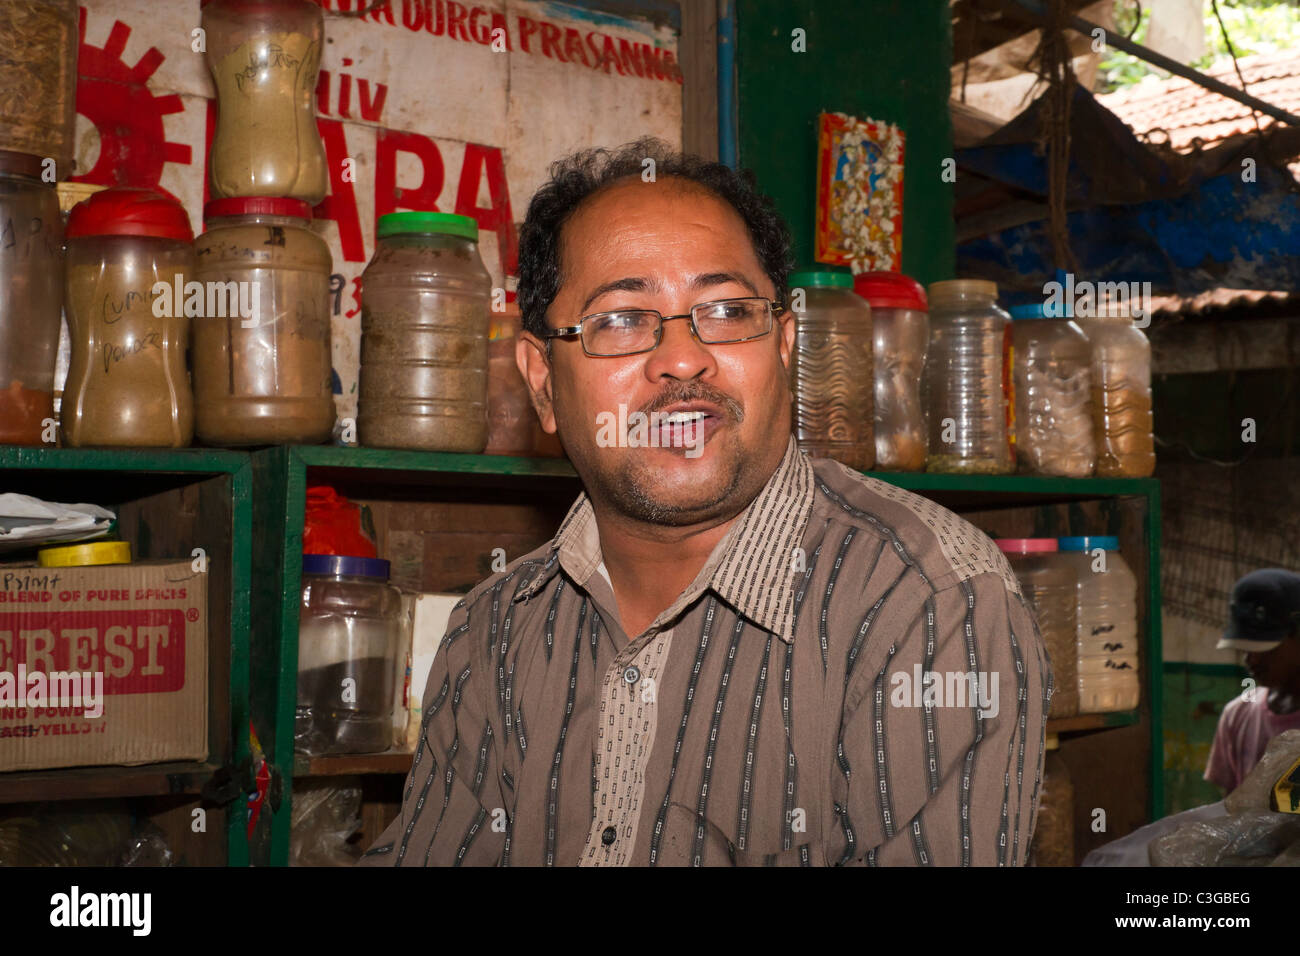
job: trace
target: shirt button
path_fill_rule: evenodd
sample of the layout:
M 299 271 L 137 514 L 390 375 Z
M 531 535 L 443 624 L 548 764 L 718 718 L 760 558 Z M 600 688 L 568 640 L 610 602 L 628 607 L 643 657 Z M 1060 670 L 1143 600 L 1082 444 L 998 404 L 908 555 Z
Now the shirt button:
M 614 827 L 610 826 L 605 828 L 602 833 L 602 843 L 606 846 L 610 846 L 615 842 L 616 836 L 616 831 Z
M 623 673 L 623 679 L 630 685 L 636 684 L 640 677 L 640 672 L 635 664 L 628 666 Z

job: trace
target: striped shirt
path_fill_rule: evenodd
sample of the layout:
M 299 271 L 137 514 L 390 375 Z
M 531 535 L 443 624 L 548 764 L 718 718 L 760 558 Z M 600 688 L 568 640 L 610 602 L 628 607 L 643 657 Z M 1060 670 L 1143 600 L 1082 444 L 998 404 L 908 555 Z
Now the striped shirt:
M 1035 821 L 1052 678 L 1043 641 L 1012 571 L 992 542 L 966 521 L 926 499 L 824 459 L 808 460 L 792 439 L 780 467 L 728 530 L 690 586 L 634 640 L 623 632 L 602 561 L 594 511 L 585 494 L 577 499 L 553 540 L 475 587 L 455 609 L 427 682 L 421 745 L 405 783 L 399 815 L 361 859 L 361 865 L 1024 865 Z

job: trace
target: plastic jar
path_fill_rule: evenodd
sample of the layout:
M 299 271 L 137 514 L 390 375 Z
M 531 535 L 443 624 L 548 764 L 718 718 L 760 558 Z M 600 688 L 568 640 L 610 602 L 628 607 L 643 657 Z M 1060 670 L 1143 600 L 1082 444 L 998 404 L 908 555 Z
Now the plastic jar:
M 312 211 L 306 202 L 291 199 L 240 198 L 211 201 L 204 210 L 208 228 L 196 241 L 197 277 L 205 293 L 203 315 L 195 319 L 193 363 L 197 412 L 196 432 L 203 441 L 215 445 L 238 446 L 285 443 L 319 443 L 330 438 L 336 417 L 331 385 L 331 310 L 329 284 L 332 261 L 326 242 L 308 228 Z
M 516 362 L 516 347 L 521 326 L 521 317 L 517 306 L 511 306 L 505 314 L 492 316 L 488 339 L 488 436 L 485 454 L 531 456 L 536 448 L 539 422 L 531 404 L 527 387 Z
M 67 223 L 65 309 L 71 343 L 70 363 L 61 406 L 62 439 L 69 446 L 187 446 L 193 435 L 194 405 L 185 358 L 191 322 L 175 293 L 193 273 L 193 237 L 186 212 L 176 201 L 144 189 L 114 188 L 99 192 L 75 206 Z
M 375 753 L 391 749 L 396 688 L 396 659 L 403 629 L 401 593 L 388 583 L 389 561 L 373 558 L 303 554 L 302 559 L 302 597 L 300 610 L 297 705 L 295 724 L 295 746 L 301 754 Z
M 363 446 L 478 453 L 487 445 L 488 336 L 492 280 L 479 255 L 477 223 L 469 217 L 443 213 L 403 212 L 380 217 L 376 250 L 362 277 L 362 328 L 358 410 L 358 439 Z
M 1032 606 L 1052 667 L 1054 691 L 1048 716 L 1052 718 L 1072 716 L 1078 713 L 1076 614 L 1077 592 L 1076 572 L 1070 562 L 1059 560 L 1057 538 L 1007 538 L 994 541 L 1005 554 L 1026 597 Z
M 1146 478 L 1156 470 L 1156 443 L 1151 413 L 1151 344 L 1130 317 L 1103 305 L 1096 317 L 1076 320 L 1088 339 L 1092 358 L 1092 401 L 1093 433 L 1097 448 L 1097 476 L 1101 478 Z
M 1016 458 L 1020 470 L 1036 474 L 1071 477 L 1090 477 L 1096 465 L 1091 404 L 1091 349 L 1080 327 L 1066 317 L 1047 317 L 1042 305 L 1012 307 L 1012 356 Z
M 1075 865 L 1074 833 L 1073 823 L 1074 809 L 1074 790 L 1067 766 L 1060 752 L 1058 735 L 1049 733 L 1046 737 L 1043 776 L 1039 793 L 1040 803 L 1029 855 L 1029 865 L 1041 867 L 1071 867 Z
M 857 275 L 854 285 L 856 293 L 868 301 L 872 311 L 873 333 L 875 469 L 920 472 L 925 469 L 928 447 L 928 439 L 921 388 L 929 339 L 928 308 L 924 288 L 912 278 L 894 272 L 868 272 Z
M 0 151 L 0 220 L 10 231 L 10 238 L 0 242 L 0 444 L 43 445 L 44 420 L 54 418 L 53 397 L 64 289 L 63 223 L 55 187 L 40 182 L 40 158 Z
M 873 368 L 872 313 L 868 302 L 853 292 L 854 279 L 849 273 L 809 270 L 790 274 L 791 304 L 797 304 L 796 291 L 803 292 L 803 309 L 792 308 L 796 324 L 794 356 L 791 365 L 795 434 L 801 449 L 811 456 L 832 458 L 857 470 L 870 470 L 875 464 L 873 380 L 864 372 Z
M 929 285 L 930 322 L 930 345 L 925 368 L 925 397 L 929 434 L 928 471 L 974 474 L 1001 474 L 1014 470 L 1008 432 L 1004 347 L 1009 316 L 996 304 L 997 283 L 980 280 L 947 280 Z
M 309 0 L 202 0 L 201 22 L 207 37 L 205 59 L 216 88 L 217 118 L 210 160 L 212 198 L 244 196 L 289 197 L 315 204 L 325 196 L 328 184 L 327 160 L 315 117 L 315 94 L 324 37 L 323 9 Z
M 1136 578 L 1119 552 L 1117 536 L 1088 536 L 1058 538 L 1061 555 L 1072 562 L 1078 579 L 1077 639 L 1079 702 L 1080 714 L 1130 710 L 1138 706 L 1140 698 Z
M 79 6 L 77 0 L 5 0 L 0 5 L 0 35 L 4 41 L 4 55 L 0 59 L 0 150 L 12 151 L 55 160 L 55 175 L 59 180 L 71 175 L 74 145 Z

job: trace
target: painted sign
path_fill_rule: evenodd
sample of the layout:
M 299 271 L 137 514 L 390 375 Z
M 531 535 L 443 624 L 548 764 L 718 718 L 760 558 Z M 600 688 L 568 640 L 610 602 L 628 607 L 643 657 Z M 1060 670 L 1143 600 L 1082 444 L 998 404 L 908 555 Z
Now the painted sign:
M 354 418 L 360 343 L 360 276 L 374 249 L 376 220 L 383 213 L 405 210 L 453 212 L 475 217 L 480 227 L 480 252 L 496 286 L 513 301 L 518 222 L 552 161 L 578 148 L 617 145 L 649 134 L 680 145 L 681 79 L 673 31 L 650 22 L 553 2 L 504 0 L 464 3 L 449 0 L 317 0 L 325 11 L 326 42 L 316 96 L 318 123 L 330 167 L 330 193 L 315 209 L 315 226 L 332 250 L 333 361 L 338 415 Z M 198 0 L 89 0 L 81 6 L 75 181 L 158 188 L 183 202 L 198 232 L 208 191 L 207 163 L 215 122 L 214 89 L 204 61 Z

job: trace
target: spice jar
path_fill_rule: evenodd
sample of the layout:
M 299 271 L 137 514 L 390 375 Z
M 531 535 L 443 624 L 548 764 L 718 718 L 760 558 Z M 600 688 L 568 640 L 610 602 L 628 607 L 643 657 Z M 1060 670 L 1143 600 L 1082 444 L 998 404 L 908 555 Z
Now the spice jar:
M 1154 472 L 1155 460 L 1152 409 L 1150 344 L 1147 337 L 1133 325 L 1132 319 L 1118 310 L 1103 305 L 1096 317 L 1077 320 L 1090 344 L 1091 362 L 1092 409 L 1097 456 L 1096 474 L 1100 477 L 1148 477 Z
M 800 448 L 811 456 L 833 458 L 853 469 L 868 470 L 874 466 L 873 385 L 865 371 L 873 368 L 872 311 L 867 301 L 853 292 L 853 277 L 847 273 L 824 271 L 803 271 L 790 274 L 790 301 L 795 319 L 795 346 L 791 369 L 791 385 L 795 402 L 794 429 Z
M 1075 865 L 1074 835 L 1073 819 L 1074 813 L 1074 790 L 1067 766 L 1060 752 L 1059 738 L 1057 734 L 1046 734 L 1043 778 L 1039 792 L 1040 803 L 1029 855 L 1029 865 L 1041 867 L 1071 867 Z
M 207 45 L 205 58 L 216 88 L 217 118 L 210 160 L 211 193 L 214 198 L 245 196 L 292 197 L 315 205 L 324 197 L 328 184 L 326 157 L 316 121 L 314 102 L 324 34 L 323 8 L 309 0 L 203 0 L 201 7 Z
M 324 240 L 309 229 L 311 210 L 305 201 L 278 198 L 236 198 L 211 201 L 204 210 L 208 228 L 195 242 L 197 277 L 204 289 L 204 308 L 195 320 L 193 362 L 197 413 L 196 432 L 203 441 L 214 445 L 237 446 L 284 443 L 319 443 L 329 438 L 336 418 L 331 386 L 330 292 L 331 254 Z
M 40 158 L 0 151 L 0 219 L 9 234 L 0 244 L 0 444 L 41 445 L 45 436 L 44 422 L 54 416 L 53 396 L 63 297 L 64 267 L 62 246 L 64 229 L 55 187 L 40 182 Z
M 1136 578 L 1119 552 L 1119 539 L 1113 535 L 1058 538 L 1061 557 L 1071 563 L 1077 575 L 1077 664 L 1080 713 L 1092 713 L 1131 710 L 1138 706 L 1140 697 Z
M 0 4 L 0 38 L 4 44 L 4 55 L 0 57 L 0 150 L 17 152 L 55 160 L 55 177 L 61 179 L 71 175 L 74 143 L 78 40 L 78 0 L 6 0 Z
M 393 736 L 392 724 L 396 690 L 395 662 L 403 630 L 402 604 L 400 591 L 388 584 L 389 562 L 374 558 L 306 554 L 302 555 L 302 597 L 300 609 L 297 705 L 295 723 L 295 749 L 306 754 L 374 753 L 389 750 Z
M 898 273 L 879 271 L 859 274 L 855 279 L 855 292 L 869 302 L 872 312 L 873 332 L 875 468 L 882 470 L 919 471 L 925 468 L 928 446 L 928 438 L 921 394 L 921 385 L 929 339 L 929 324 L 925 291 L 919 282 Z
M 1091 402 L 1091 354 L 1088 340 L 1077 325 L 1065 317 L 1048 317 L 1042 304 L 1012 307 L 1012 357 L 1016 456 L 1020 470 L 1036 474 L 1071 477 L 1088 477 L 1094 472 L 1095 456 Z
M 929 435 L 928 471 L 976 474 L 1010 473 L 1014 467 L 1008 435 L 1004 343 L 1009 316 L 996 304 L 997 286 L 993 282 L 978 280 L 948 280 L 929 285 L 931 339 L 924 379 Z
M 1057 538 L 1008 538 L 995 540 L 995 544 L 1003 551 L 1032 607 L 1048 655 L 1053 677 L 1053 693 L 1048 718 L 1070 717 L 1079 713 L 1076 636 L 1077 622 L 1077 578 L 1072 562 L 1060 560 Z
M 75 206 L 67 224 L 65 306 L 71 344 L 70 363 L 60 411 L 64 442 L 72 446 L 187 446 L 193 435 L 194 405 L 185 359 L 190 326 L 182 293 L 193 268 L 192 232 L 186 212 L 175 200 L 145 189 L 115 188 L 99 192 Z
M 489 329 L 488 344 L 488 437 L 485 454 L 532 456 L 537 443 L 538 419 L 532 407 L 527 388 L 516 361 L 516 347 L 521 326 L 521 317 L 517 306 L 513 306 L 504 314 L 493 314 Z
M 468 217 L 444 213 L 402 212 L 380 217 L 376 250 L 362 277 L 362 329 L 358 408 L 358 440 L 363 446 L 480 453 L 487 444 L 488 334 L 491 279 L 478 253 L 476 221 Z

